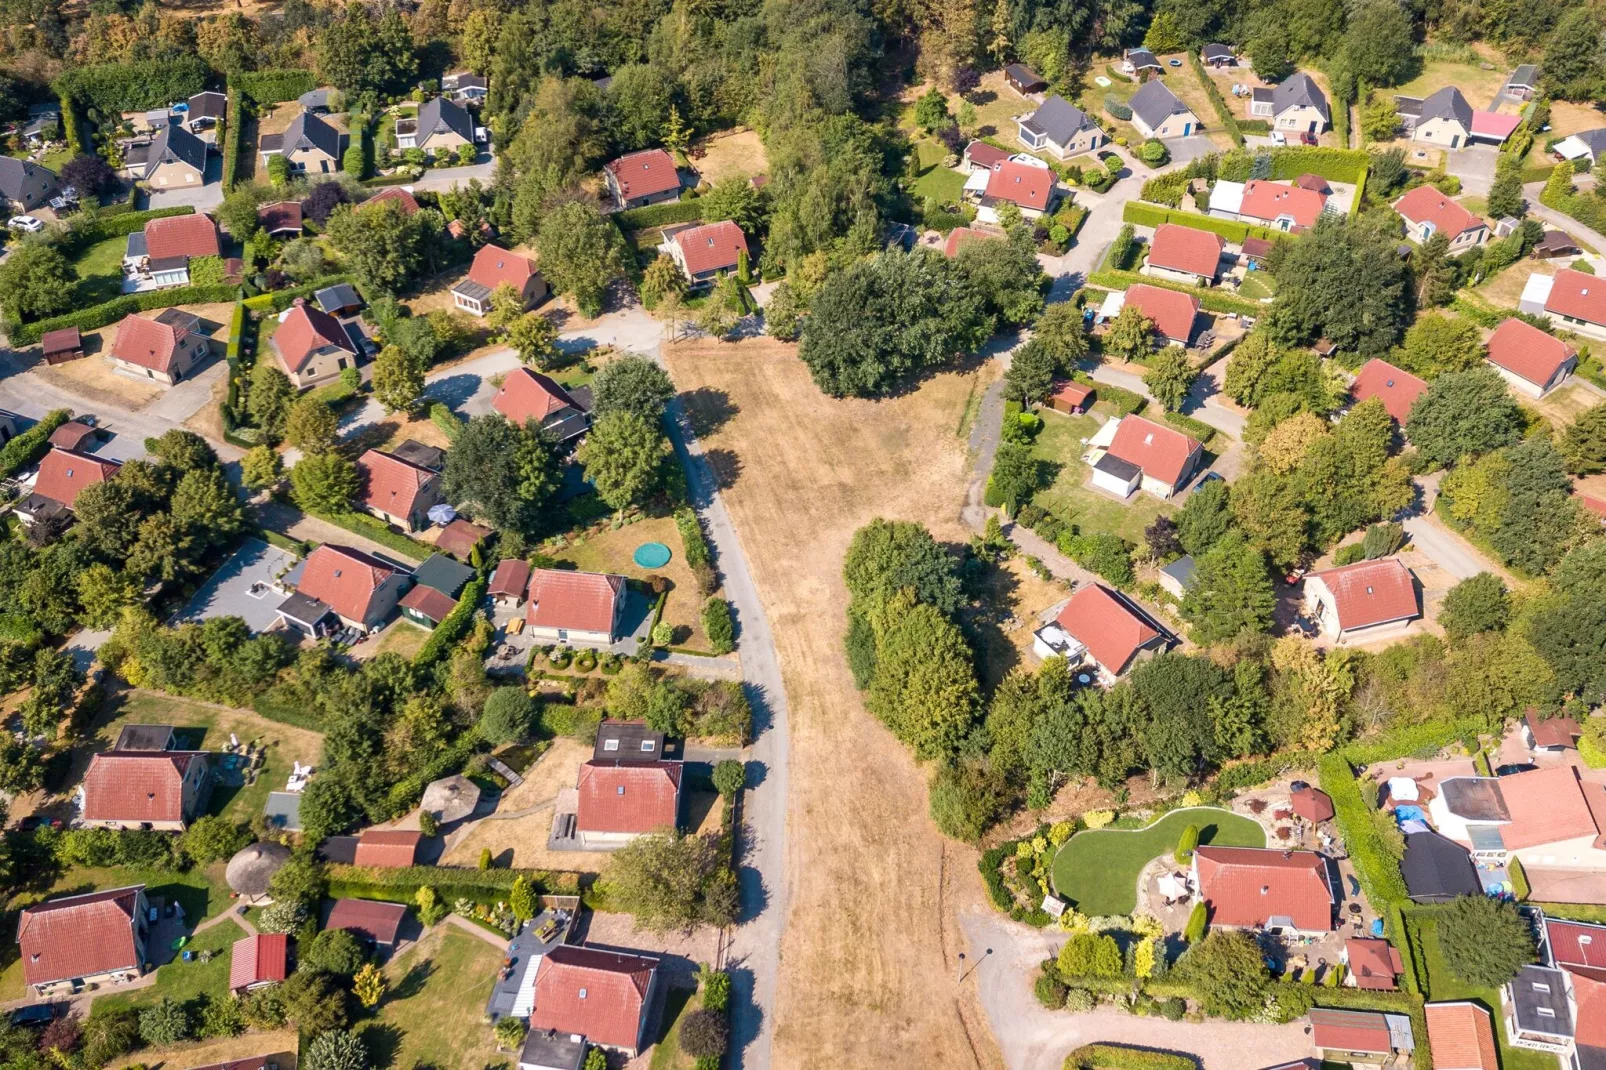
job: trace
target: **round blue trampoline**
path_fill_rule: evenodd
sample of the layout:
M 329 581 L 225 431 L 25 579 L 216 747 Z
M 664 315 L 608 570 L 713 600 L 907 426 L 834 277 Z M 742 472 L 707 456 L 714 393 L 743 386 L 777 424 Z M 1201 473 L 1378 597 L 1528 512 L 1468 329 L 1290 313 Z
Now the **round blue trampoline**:
M 633 560 L 640 567 L 648 569 L 661 568 L 667 564 L 671 558 L 671 549 L 663 543 L 655 542 L 649 542 L 641 545 L 634 551 Z

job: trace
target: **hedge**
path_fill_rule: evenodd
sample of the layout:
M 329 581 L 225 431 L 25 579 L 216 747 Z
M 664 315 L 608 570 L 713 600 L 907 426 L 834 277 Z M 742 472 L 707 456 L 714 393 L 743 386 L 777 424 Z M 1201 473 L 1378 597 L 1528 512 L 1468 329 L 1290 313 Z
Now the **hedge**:
M 578 895 L 580 888 L 579 873 L 530 869 L 474 869 L 438 866 L 417 866 L 389 869 L 333 864 L 326 868 L 329 898 L 352 898 L 413 904 L 418 888 L 426 886 L 432 887 L 449 907 L 454 898 L 465 898 L 490 905 L 505 900 L 516 879 L 522 877 L 530 881 L 539 894 Z
M 1085 281 L 1090 285 L 1107 289 L 1124 291 L 1134 284 L 1143 284 L 1190 294 L 1198 298 L 1203 309 L 1218 313 L 1233 313 L 1255 317 L 1263 315 L 1267 308 L 1259 303 L 1235 297 L 1210 289 L 1203 289 L 1129 271 L 1102 270 L 1090 274 Z
M 701 565 L 710 564 L 710 550 L 699 521 L 694 511 L 689 508 L 683 508 L 676 511 L 675 518 L 677 528 L 682 540 L 684 560 L 688 567 L 695 568 Z
M 1451 303 L 1452 310 L 1482 327 L 1492 330 L 1507 318 L 1508 314 L 1489 306 L 1469 293 L 1463 292 L 1456 295 Z
M 651 227 L 699 220 L 703 212 L 699 201 L 695 198 L 682 201 L 668 201 L 616 213 L 613 218 L 621 229 L 638 230 Z
M 1336 182 L 1362 184 L 1369 169 L 1370 154 L 1363 150 L 1290 146 L 1271 149 L 1271 180 L 1291 181 L 1309 172 Z
M 356 284 L 355 279 L 349 275 L 341 274 L 322 277 L 300 285 L 255 295 L 244 300 L 245 308 L 255 312 L 281 312 L 291 307 L 297 297 L 310 297 L 315 291 L 340 283 Z
M 1077 1048 L 1067 1055 L 1063 1065 L 1066 1070 L 1196 1070 L 1196 1061 L 1190 1057 L 1164 1052 L 1104 1043 L 1093 1043 Z
M 426 670 L 446 656 L 451 648 L 467 631 L 472 618 L 485 591 L 486 584 L 483 579 L 476 578 L 467 584 L 455 607 L 435 628 L 413 659 L 414 670 Z
M 11 325 L 9 331 L 12 345 L 25 346 L 37 343 L 45 332 L 68 327 L 77 327 L 81 330 L 95 330 L 109 325 L 135 313 L 187 304 L 220 303 L 237 300 L 240 292 L 238 287 L 225 285 L 181 287 L 130 294 L 99 304 L 30 324 Z
M 1606 924 L 1606 904 L 1588 904 L 1532 902 L 1528 905 L 1541 909 L 1546 916 L 1560 919 L 1599 924 Z
M 366 514 L 353 512 L 338 513 L 313 512 L 309 510 L 308 514 L 381 544 L 407 557 L 426 558 L 436 552 L 433 547 L 391 530 L 385 523 Z
M 1245 143 L 1243 132 L 1215 83 L 1205 72 L 1196 52 L 1189 51 L 1188 58 L 1191 68 L 1204 87 L 1212 105 L 1228 134 L 1238 148 L 1242 148 Z
M 1166 422 L 1194 438 L 1203 446 L 1208 445 L 1216 432 L 1215 428 L 1201 421 L 1177 412 L 1168 412 L 1163 415 Z
M 1512 856 L 1507 867 L 1509 877 L 1512 883 L 1514 898 L 1519 901 L 1525 901 L 1531 897 L 1531 887 L 1528 882 L 1522 864 L 1518 858 Z
M 1320 757 L 1320 753 L 1305 751 L 1287 751 L 1264 758 L 1247 760 L 1223 767 L 1213 784 L 1218 792 L 1226 793 L 1266 783 L 1276 779 L 1288 771 L 1312 768 Z
M 1132 108 L 1113 94 L 1106 94 L 1103 101 L 1104 110 L 1114 118 L 1123 121 L 1130 121 L 1133 116 Z
M 237 178 L 239 156 L 242 150 L 244 128 L 245 124 L 242 103 L 242 91 L 238 88 L 237 75 L 227 85 L 226 122 L 223 139 L 223 156 L 222 185 L 225 192 L 233 186 Z
M 57 94 L 61 112 L 63 137 L 74 155 L 86 155 L 89 150 L 84 139 L 74 101 L 65 94 Z
M 1287 235 L 1281 231 L 1232 220 L 1220 219 L 1193 212 L 1130 200 L 1123 208 L 1123 221 L 1139 225 L 1155 227 L 1165 223 L 1172 223 L 1217 234 L 1231 241 L 1240 243 L 1248 237 L 1256 237 L 1271 240 Z
M 106 63 L 72 68 L 57 77 L 52 86 L 60 96 L 94 107 L 104 118 L 113 119 L 125 111 L 156 109 L 185 99 L 204 90 L 210 70 L 198 56 L 190 55 L 170 59 L 120 63 Z
M 266 70 L 238 72 L 230 76 L 230 83 L 256 103 L 275 104 L 293 100 L 317 87 L 316 75 L 311 71 L 298 68 L 282 68 Z
M 1358 879 L 1367 898 L 1377 910 L 1403 904 L 1409 898 L 1398 863 L 1384 847 L 1372 818 L 1373 810 L 1362 795 L 1349 759 L 1343 753 L 1329 753 L 1318 764 L 1319 786 L 1333 799 L 1335 818 L 1340 827 Z
M 1117 416 L 1124 416 L 1142 412 L 1148 406 L 1148 398 L 1141 394 L 1118 386 L 1096 381 L 1083 373 L 1073 373 L 1073 379 L 1095 389 L 1097 398 L 1108 404 Z
M 236 302 L 230 321 L 225 350 L 228 380 L 225 398 L 219 403 L 220 419 L 225 440 L 242 448 L 249 449 L 257 444 L 234 434 L 239 425 L 237 414 L 240 403 L 239 392 L 244 369 L 240 359 L 246 320 L 244 300 Z
M 168 208 L 118 212 L 99 215 L 92 220 L 81 222 L 59 243 L 58 248 L 67 256 L 75 255 L 91 244 L 143 230 L 147 222 L 157 219 L 194 214 L 195 209 L 189 205 Z
M 65 409 L 51 410 L 39 423 L 15 436 L 0 449 L 0 478 L 13 476 L 19 469 L 38 461 L 50 448 L 49 437 L 61 425 L 71 419 L 72 411 Z

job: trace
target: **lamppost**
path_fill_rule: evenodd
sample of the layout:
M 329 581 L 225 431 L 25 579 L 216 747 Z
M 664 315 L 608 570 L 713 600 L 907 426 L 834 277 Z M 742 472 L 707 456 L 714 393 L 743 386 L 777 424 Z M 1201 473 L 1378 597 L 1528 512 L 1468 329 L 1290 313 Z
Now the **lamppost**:
M 965 957 L 964 953 L 960 953 L 959 957 L 961 965 L 961 973 L 959 979 L 960 984 L 989 956 L 993 953 L 993 949 L 989 947 L 985 949 L 984 956 L 971 965 L 968 970 L 964 970 L 964 961 Z

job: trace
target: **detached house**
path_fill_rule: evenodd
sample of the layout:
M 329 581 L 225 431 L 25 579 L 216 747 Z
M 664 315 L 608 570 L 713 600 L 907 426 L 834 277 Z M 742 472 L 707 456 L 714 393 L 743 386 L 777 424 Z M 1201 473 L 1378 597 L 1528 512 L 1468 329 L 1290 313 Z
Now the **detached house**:
M 210 340 L 201 331 L 199 318 L 176 307 L 166 309 L 151 319 L 132 314 L 124 318 L 118 326 L 110 355 L 118 370 L 168 386 L 176 385 L 211 355 Z
M 1192 866 L 1195 886 L 1210 908 L 1212 926 L 1279 931 L 1290 934 L 1325 933 L 1334 929 L 1334 895 L 1325 858 L 1315 852 L 1205 846 L 1195 850 Z
M 1163 73 L 1164 68 L 1160 61 L 1150 50 L 1143 48 L 1126 50 L 1121 67 L 1123 73 L 1141 76 L 1146 76 L 1149 72 L 1158 73 Z
M 548 376 L 527 368 L 518 368 L 508 374 L 493 401 L 493 407 L 512 423 L 521 427 L 532 421 L 561 445 L 585 433 L 591 423 L 589 392 L 572 394 Z
M 1189 136 L 1201 125 L 1199 120 L 1161 80 L 1151 80 L 1142 86 L 1128 102 L 1133 114 L 1132 123 L 1144 138 L 1168 139 Z
M 650 149 L 628 154 L 607 163 L 604 168 L 604 179 L 608 189 L 622 210 L 678 198 L 680 191 L 680 177 L 673 158 L 664 149 Z
M 1225 239 L 1219 235 L 1167 222 L 1156 228 L 1143 269 L 1144 274 L 1195 285 L 1214 284 L 1225 248 Z
M 304 561 L 300 578 L 294 581 L 296 591 L 276 611 L 287 628 L 317 638 L 328 634 L 343 626 L 365 634 L 383 625 L 394 611 L 411 576 L 400 568 L 354 548 L 327 543 L 316 548 Z
M 1414 575 L 1395 558 L 1382 558 L 1312 573 L 1304 579 L 1304 603 L 1306 612 L 1318 621 L 1322 630 L 1335 637 L 1340 644 L 1353 639 L 1367 640 L 1400 629 L 1420 615 Z
M 1570 135 L 1557 142 L 1553 149 L 1556 156 L 1572 161 L 1578 170 L 1593 168 L 1597 161 L 1606 155 L 1606 128 L 1597 128 Z
M 210 217 L 202 213 L 150 219 L 141 231 L 128 235 L 124 261 L 125 267 L 148 275 L 157 287 L 188 285 L 190 281 L 189 263 L 193 258 L 221 256 L 221 248 L 217 227 Z
M 1274 130 L 1316 134 L 1326 131 L 1331 122 L 1330 105 L 1325 95 L 1310 76 L 1303 72 L 1297 72 L 1275 87 L 1258 87 L 1251 90 L 1250 118 L 1267 120 Z
M 1577 352 L 1559 339 L 1523 320 L 1513 317 L 1503 321 L 1487 341 L 1487 358 L 1505 380 L 1527 395 L 1538 398 L 1565 382 L 1576 366 Z
M 966 192 L 974 197 L 978 203 L 977 220 L 984 223 L 998 224 L 997 207 L 1003 203 L 1012 203 L 1019 209 L 1023 218 L 1036 219 L 1050 213 L 1058 192 L 1055 173 L 1039 161 L 1026 162 L 1012 158 L 994 164 L 986 172 L 973 172 L 965 185 Z
M 364 209 L 394 202 L 402 213 L 409 216 L 418 212 L 421 207 L 408 186 L 389 186 L 375 193 L 362 202 L 359 207 Z
M 1543 316 L 1562 329 L 1597 339 L 1606 339 L 1606 280 L 1567 267 L 1558 271 L 1552 276 L 1536 273 L 1529 275 L 1519 301 L 1519 310 L 1526 313 Z
M 1031 115 L 1017 120 L 1018 138 L 1023 145 L 1035 151 L 1046 151 L 1061 159 L 1097 149 L 1107 140 L 1101 128 L 1085 113 L 1058 95 L 1048 97 Z
M 624 759 L 589 760 L 580 766 L 577 784 L 578 799 L 574 832 L 584 848 L 591 849 L 613 849 L 648 833 L 676 827 L 678 823 L 683 766 L 679 761 Z
M 1489 229 L 1486 223 L 1451 198 L 1430 185 L 1421 185 L 1396 200 L 1393 206 L 1404 222 L 1408 236 L 1419 243 L 1424 243 L 1437 232 L 1443 232 L 1449 240 L 1451 250 L 1457 252 L 1479 245 L 1489 239 Z
M 396 124 L 397 146 L 402 149 L 418 148 L 437 156 L 444 153 L 455 154 L 461 146 L 476 144 L 474 120 L 463 107 L 447 97 L 438 96 L 421 106 L 416 119 L 399 119 Z
M 1512 857 L 1519 860 L 1535 888 L 1536 899 L 1549 886 L 1546 899 L 1566 898 L 1567 892 L 1555 890 L 1555 884 L 1567 885 L 1567 877 L 1582 871 L 1597 873 L 1606 866 L 1606 846 L 1595 816 L 1597 811 L 1606 812 L 1606 790 L 1599 784 L 1583 782 L 1571 765 L 1557 765 L 1499 777 L 1456 776 L 1442 781 L 1428 808 L 1433 825 L 1445 836 L 1470 848 L 1475 861 L 1503 867 Z
M 32 491 L 16 505 L 15 512 L 25 527 L 58 518 L 70 512 L 78 494 L 87 487 L 104 481 L 114 476 L 121 466 L 121 462 L 96 457 L 72 450 L 52 448 L 42 460 Z
M 8 156 L 0 156 L 0 194 L 15 210 L 25 212 L 47 203 L 62 192 L 56 173 L 38 164 Z
M 1173 637 L 1144 610 L 1124 595 L 1101 584 L 1091 582 L 1076 591 L 1053 621 L 1034 632 L 1033 651 L 1040 657 L 1063 656 L 1071 666 L 1088 666 L 1101 684 L 1111 686 L 1135 665 L 1167 649 Z
M 545 954 L 536 968 L 533 986 L 533 1003 L 524 1050 L 558 1037 L 581 1038 L 574 1049 L 583 1055 L 585 1042 L 633 1058 L 648 1046 L 647 1028 L 659 985 L 658 959 L 652 956 L 615 952 L 580 946 L 558 945 Z
M 114 751 L 94 755 L 78 790 L 79 816 L 75 822 L 78 826 L 117 829 L 153 829 L 159 831 L 183 831 L 204 808 L 210 788 L 208 756 L 203 752 L 142 752 Z
M 1425 99 L 1396 97 L 1399 120 L 1406 133 L 1413 141 L 1444 146 L 1452 149 L 1464 147 L 1475 141 L 1502 143 L 1513 133 L 1522 120 L 1520 115 L 1474 110 L 1459 89 L 1446 85 Z
M 624 576 L 551 569 L 534 569 L 531 573 L 526 593 L 526 632 L 539 642 L 606 647 L 619 639 L 626 600 L 626 585 Z
M 512 288 L 520 296 L 523 309 L 529 309 L 548 294 L 548 286 L 530 259 L 493 244 L 488 244 L 481 247 L 475 255 L 468 273 L 451 291 L 456 308 L 477 316 L 486 316 L 492 309 L 492 298 L 496 290 L 504 285 Z
M 344 326 L 332 316 L 298 297 L 289 309 L 279 315 L 277 327 L 269 342 L 285 373 L 297 388 L 304 388 L 337 378 L 342 370 L 358 365 L 358 348 Z
M 1427 388 L 1428 382 L 1379 358 L 1373 358 L 1360 368 L 1351 387 L 1351 395 L 1357 403 L 1374 397 L 1379 398 L 1393 420 L 1403 427 L 1416 401 Z
M 339 171 L 343 145 L 342 134 L 310 110 L 304 110 L 295 116 L 290 125 L 282 134 L 264 134 L 259 140 L 259 153 L 264 169 L 273 155 L 283 155 L 287 161 L 292 174 L 327 174 Z
M 1204 65 L 1216 69 L 1222 69 L 1236 66 L 1238 62 L 1237 54 L 1232 47 L 1221 43 L 1208 43 L 1201 49 L 1201 60 Z
M 147 183 L 156 190 L 198 186 L 204 185 L 208 145 L 180 123 L 167 123 L 159 128 L 150 143 L 136 143 L 125 148 L 124 169 L 132 177 Z
M 369 513 L 409 534 L 429 527 L 428 510 L 442 500 L 439 473 L 411 463 L 390 453 L 370 448 L 357 460 L 356 467 L 363 485 L 357 500 Z
M 1187 346 L 1192 338 L 1194 325 L 1201 307 L 1199 297 L 1184 292 L 1141 283 L 1130 286 L 1125 292 L 1113 291 L 1100 307 L 1100 316 L 1112 320 L 1127 306 L 1134 307 L 1151 322 L 1161 344 Z
M 455 100 L 478 104 L 483 102 L 488 94 L 488 80 L 486 76 L 465 71 L 446 74 L 441 78 L 441 89 L 443 94 Z
M 737 269 L 742 255 L 747 249 L 746 237 L 734 221 L 725 221 L 666 230 L 660 250 L 671 258 L 690 282 L 692 289 L 713 285 L 720 275 Z
M 144 972 L 149 934 L 148 905 L 143 884 L 54 899 L 21 910 L 16 930 L 24 981 L 39 996 L 54 996 L 80 992 L 87 986 L 111 984 L 133 980 Z
M 1313 226 L 1326 209 L 1328 197 L 1325 193 L 1295 184 L 1250 179 L 1244 186 L 1232 216 L 1242 221 L 1282 231 L 1298 232 Z M 1226 211 L 1218 211 L 1213 189 L 1211 204 L 1211 215 L 1227 215 Z M 1224 199 L 1230 201 L 1230 190 L 1223 193 Z M 1218 188 L 1225 183 L 1217 181 Z
M 1092 482 L 1095 487 L 1123 498 L 1129 497 L 1140 488 L 1162 499 L 1170 497 L 1190 480 L 1202 463 L 1203 451 L 1200 443 L 1184 433 L 1138 416 L 1130 415 L 1106 423 L 1088 441 L 1088 461 L 1092 468 Z

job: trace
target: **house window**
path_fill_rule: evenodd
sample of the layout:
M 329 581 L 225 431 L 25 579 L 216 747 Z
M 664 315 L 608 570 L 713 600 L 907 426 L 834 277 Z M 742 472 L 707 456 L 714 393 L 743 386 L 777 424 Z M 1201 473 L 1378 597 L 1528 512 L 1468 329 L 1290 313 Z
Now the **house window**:
M 617 751 L 619 747 L 619 740 L 615 739 L 609 739 L 604 742 L 604 751 Z
M 643 740 L 641 743 L 641 750 L 645 752 L 653 752 L 656 748 L 656 744 L 654 740 Z

